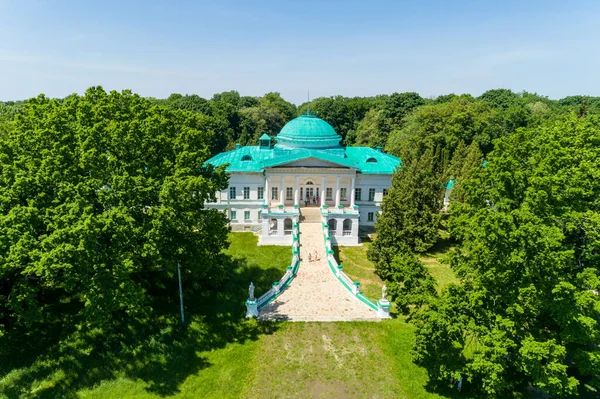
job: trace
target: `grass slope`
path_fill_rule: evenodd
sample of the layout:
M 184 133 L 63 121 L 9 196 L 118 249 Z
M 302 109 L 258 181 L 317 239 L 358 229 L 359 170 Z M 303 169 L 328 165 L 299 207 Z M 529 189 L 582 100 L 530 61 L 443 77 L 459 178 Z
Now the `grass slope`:
M 367 259 L 367 251 L 371 242 L 365 242 L 363 246 L 346 246 L 334 247 L 334 255 L 338 261 L 343 265 L 345 273 L 354 281 L 359 281 L 361 284 L 361 291 L 372 300 L 376 301 L 381 298 L 381 289 L 383 285 L 383 281 L 374 273 L 374 265 L 371 261 Z

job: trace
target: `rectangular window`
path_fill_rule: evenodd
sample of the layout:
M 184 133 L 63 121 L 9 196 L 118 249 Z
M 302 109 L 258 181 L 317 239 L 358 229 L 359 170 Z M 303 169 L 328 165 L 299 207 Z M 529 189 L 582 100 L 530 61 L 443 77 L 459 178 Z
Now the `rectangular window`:
M 262 219 L 262 213 L 259 209 L 258 214 L 258 220 L 261 221 Z
M 383 195 L 384 197 L 388 195 L 388 190 L 387 189 L 383 189 Z
M 230 187 L 229 195 L 229 199 L 235 199 L 236 197 L 236 187 Z
M 333 192 L 332 188 L 328 187 L 327 189 L 326 187 L 326 200 L 330 201 L 333 200 Z
M 346 198 L 347 190 L 344 186 L 343 188 L 340 188 L 340 201 L 346 201 Z
M 291 187 L 287 187 L 286 190 L 286 200 L 293 200 L 293 188 Z
M 237 219 L 237 215 L 236 211 L 231 211 L 230 213 L 230 217 L 231 221 L 235 221 Z
M 367 218 L 368 222 L 373 222 L 374 220 L 374 212 L 370 212 L 367 214 Z
M 369 191 L 369 196 L 368 201 L 374 201 L 375 197 L 375 188 L 370 188 Z
M 361 201 L 361 188 L 356 188 L 355 191 L 355 201 Z
M 244 187 L 243 190 L 243 198 L 245 199 L 249 199 L 250 197 L 250 187 Z
M 278 187 L 272 187 L 272 194 L 271 199 L 274 200 L 278 200 Z
M 259 200 L 263 200 L 264 198 L 264 187 L 258 187 L 257 193 L 258 195 L 257 199 L 258 198 Z
M 250 211 L 244 211 L 244 219 L 245 221 L 249 221 L 250 219 Z

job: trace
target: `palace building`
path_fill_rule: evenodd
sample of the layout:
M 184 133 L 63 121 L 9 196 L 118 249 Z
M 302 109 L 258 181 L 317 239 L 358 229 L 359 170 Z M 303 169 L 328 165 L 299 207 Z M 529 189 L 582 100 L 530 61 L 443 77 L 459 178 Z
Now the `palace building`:
M 261 231 L 260 244 L 288 245 L 292 243 L 293 216 L 320 213 L 328 224 L 333 244 L 353 245 L 359 243 L 359 228 L 372 228 L 379 212 L 382 200 L 391 185 L 391 176 L 401 163 L 399 158 L 382 152 L 381 148 L 374 149 L 365 147 L 342 147 L 341 138 L 329 123 L 315 116 L 308 114 L 294 119 L 285 125 L 275 138 L 276 144 L 272 145 L 271 137 L 265 134 L 259 140 L 258 146 L 237 146 L 234 150 L 218 154 L 206 162 L 216 166 L 228 165 L 226 170 L 230 173 L 230 181 L 227 189 L 217 193 L 217 201 L 205 204 L 210 208 L 215 208 L 227 212 L 233 231 Z

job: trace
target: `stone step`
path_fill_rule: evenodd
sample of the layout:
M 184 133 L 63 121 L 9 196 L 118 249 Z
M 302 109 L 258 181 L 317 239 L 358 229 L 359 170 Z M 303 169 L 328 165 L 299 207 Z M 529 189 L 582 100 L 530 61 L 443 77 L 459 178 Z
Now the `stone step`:
M 301 214 L 301 220 L 300 218 L 301 223 L 319 223 L 321 222 L 321 218 L 320 209 L 318 208 L 304 208 L 300 210 Z

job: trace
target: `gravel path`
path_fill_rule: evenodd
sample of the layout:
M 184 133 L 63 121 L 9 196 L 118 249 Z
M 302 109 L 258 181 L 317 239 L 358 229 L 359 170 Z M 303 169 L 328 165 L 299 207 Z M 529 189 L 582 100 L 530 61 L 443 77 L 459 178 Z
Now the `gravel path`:
M 301 261 L 298 273 L 292 282 L 280 296 L 260 311 L 259 320 L 320 321 L 357 321 L 362 320 L 379 321 L 376 312 L 370 309 L 347 291 L 328 268 L 320 223 L 301 222 L 300 227 L 301 234 L 300 238 L 301 246 L 300 251 Z M 308 262 L 309 250 L 312 258 L 317 250 L 319 261 Z

